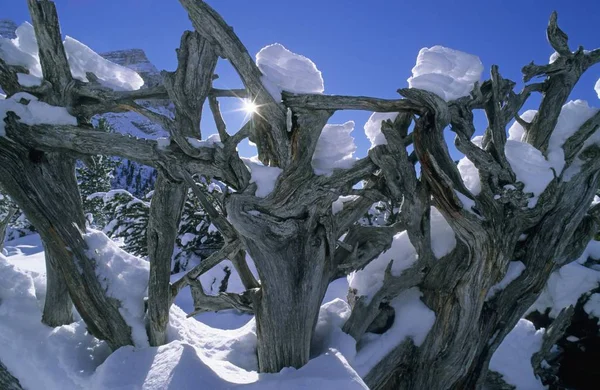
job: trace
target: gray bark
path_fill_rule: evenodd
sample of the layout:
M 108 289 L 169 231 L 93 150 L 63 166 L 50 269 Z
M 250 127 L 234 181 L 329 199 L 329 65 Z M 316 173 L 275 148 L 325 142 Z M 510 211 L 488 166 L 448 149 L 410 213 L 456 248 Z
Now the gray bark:
M 24 390 L 20 384 L 19 380 L 11 374 L 1 361 L 0 364 L 0 388 L 4 390 Z
M 64 279 L 73 303 L 86 324 L 89 332 L 100 339 L 105 340 L 114 349 L 131 344 L 130 327 L 125 323 L 118 310 L 118 303 L 107 298 L 95 275 L 93 260 L 88 257 L 86 245 L 82 233 L 85 229 L 85 221 L 74 172 L 74 160 L 63 155 L 42 153 L 34 150 L 28 150 L 4 138 L 0 138 L 0 179 L 5 190 L 26 214 L 28 218 L 40 233 L 41 238 L 58 266 L 58 272 Z M 49 295 L 53 296 L 54 292 L 48 291 Z M 67 308 L 59 308 L 61 312 Z
M 147 325 L 150 345 L 159 346 L 167 343 L 167 328 L 169 320 L 169 311 L 171 299 L 170 280 L 171 262 L 181 214 L 187 193 L 187 188 L 185 184 L 171 182 L 163 173 L 159 173 L 155 186 L 155 191 L 152 199 L 147 233 L 148 239 L 148 253 L 150 261 L 150 274 L 148 290 L 148 302 Z
M 69 324 L 73 322 L 73 307 L 66 282 L 60 271 L 59 264 L 61 260 L 56 258 L 52 251 L 51 247 L 45 245 L 46 279 L 46 293 L 42 317 L 42 322 L 47 325 L 53 327 Z

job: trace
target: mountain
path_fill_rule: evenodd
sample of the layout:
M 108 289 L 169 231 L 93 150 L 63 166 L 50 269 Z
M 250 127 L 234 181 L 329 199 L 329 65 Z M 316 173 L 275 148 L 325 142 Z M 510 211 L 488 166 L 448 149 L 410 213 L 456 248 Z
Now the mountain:
M 16 38 L 15 31 L 17 27 L 17 26 L 12 20 L 6 19 L 0 19 L 0 36 L 7 38 L 13 39 Z

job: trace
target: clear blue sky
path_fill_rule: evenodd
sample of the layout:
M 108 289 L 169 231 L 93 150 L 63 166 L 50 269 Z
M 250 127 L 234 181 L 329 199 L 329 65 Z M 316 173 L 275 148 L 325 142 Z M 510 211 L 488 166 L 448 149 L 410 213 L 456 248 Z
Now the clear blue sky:
M 546 41 L 545 30 L 550 12 L 559 11 L 559 24 L 569 35 L 572 49 L 582 45 L 589 50 L 600 46 L 600 0 L 567 1 L 561 0 L 458 1 L 326 0 L 280 1 L 270 0 L 213 0 L 209 2 L 235 30 L 252 55 L 269 43 L 279 42 L 291 50 L 311 58 L 322 72 L 325 82 L 325 93 L 365 95 L 387 98 L 397 98 L 396 89 L 406 86 L 419 49 L 439 44 L 478 55 L 484 64 L 486 79 L 491 64 L 498 64 L 503 77 L 521 81 L 520 68 L 532 60 L 546 64 L 552 51 Z M 56 0 L 63 32 L 83 42 L 98 52 L 141 47 L 159 69 L 173 70 L 176 65 L 175 50 L 183 30 L 192 28 L 187 16 L 177 0 Z M 585 99 L 593 106 L 600 105 L 592 86 L 600 76 L 600 66 L 596 66 L 582 79 L 573 97 Z M 0 18 L 10 18 L 19 23 L 29 19 L 25 0 L 0 0 Z M 361 128 L 368 117 L 367 113 L 348 112 L 334 115 L 335 123 L 352 119 L 356 121 L 355 137 L 361 149 L 367 144 Z M 240 83 L 227 65 L 218 68 L 221 78 L 218 85 L 224 87 L 239 87 Z M 236 128 L 241 120 L 241 114 L 230 114 L 226 118 L 231 129 Z M 204 134 L 213 133 L 213 121 L 206 121 Z M 233 110 L 234 104 L 224 104 L 224 110 Z

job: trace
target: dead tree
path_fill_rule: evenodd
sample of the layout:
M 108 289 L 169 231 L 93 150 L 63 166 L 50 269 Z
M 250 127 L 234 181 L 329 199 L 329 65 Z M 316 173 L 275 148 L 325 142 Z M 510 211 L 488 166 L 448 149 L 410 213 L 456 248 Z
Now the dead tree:
M 598 228 L 598 207 L 589 207 L 598 186 L 599 147 L 585 142 L 600 126 L 600 113 L 586 122 L 564 144 L 566 168 L 578 161 L 579 169 L 566 181 L 562 173 L 554 177 L 533 209 L 526 207 L 528 198 L 504 154 L 507 127 L 515 118 L 526 130 L 526 142 L 545 153 L 562 107 L 582 73 L 600 60 L 600 50 L 572 52 L 553 14 L 548 27 L 548 39 L 559 57 L 549 65 L 523 67 L 525 81 L 541 77 L 541 82 L 527 84 L 521 92 L 513 92 L 514 83 L 501 77 L 497 67 L 492 67 L 490 79 L 476 86 L 471 95 L 448 103 L 430 92 L 416 89 L 399 89 L 403 98 L 392 100 L 364 97 L 284 93 L 282 102 L 275 101 L 262 84 L 260 70 L 230 26 L 204 1 L 180 0 L 196 31 L 184 33 L 177 55 L 179 64 L 176 72 L 166 74 L 164 85 L 128 92 L 111 91 L 93 80 L 85 84 L 71 78 L 60 39 L 58 19 L 52 2 L 29 0 L 45 79 L 41 87 L 21 87 L 15 73 L 26 71 L 0 63 L 0 85 L 10 95 L 22 90 L 50 103 L 63 106 L 80 121 L 79 125 L 24 125 L 12 113 L 5 119 L 7 136 L 0 139 L 0 182 L 40 231 L 46 245 L 51 247 L 73 302 L 92 333 L 115 347 L 131 343 L 130 333 L 115 304 L 100 290 L 81 235 L 84 225 L 78 193 L 72 182 L 72 158 L 84 155 L 118 156 L 160 169 L 160 177 L 152 203 L 148 241 L 151 264 L 147 318 L 149 338 L 154 345 L 165 343 L 169 306 L 184 286 L 193 285 L 199 302 L 195 310 L 233 308 L 256 313 L 259 370 L 274 373 L 287 366 L 300 367 L 307 363 L 320 304 L 331 280 L 364 267 L 390 246 L 395 233 L 406 230 L 419 260 L 399 276 L 387 272 L 382 288 L 368 304 L 357 295 L 351 316 L 343 329 L 358 340 L 380 314 L 382 306 L 409 288 L 420 287 L 424 303 L 436 314 L 435 322 L 420 347 L 406 339 L 364 377 L 371 389 L 448 389 L 480 388 L 485 381 L 488 363 L 495 349 L 538 296 L 552 271 L 577 258 Z M 316 176 L 310 163 L 323 127 L 335 111 L 348 109 L 400 113 L 395 120 L 381 125 L 388 144 L 375 147 L 349 169 L 336 169 L 331 176 Z M 169 261 L 185 192 L 190 187 L 225 239 L 225 246 L 169 286 Z M 139 112 L 170 131 L 171 144 L 161 148 L 156 142 L 93 131 L 84 125 L 93 115 L 127 110 Z M 248 291 L 208 298 L 199 291 L 197 277 L 226 258 L 233 258 Z M 246 137 L 256 143 L 262 164 L 282 169 L 273 191 L 264 198 L 255 196 L 257 188 L 235 147 Z M 218 109 L 217 97 L 247 95 L 258 107 L 250 123 L 229 135 Z M 441 134 L 448 126 L 456 134 L 455 145 L 479 170 L 482 189 L 476 196 L 465 187 Z M 430 212 L 432 205 L 440 211 L 457 236 L 456 248 L 441 259 L 435 259 L 431 245 Z M 393 226 L 365 228 L 356 223 L 377 199 L 403 204 L 398 221 Z M 218 126 L 223 147 L 193 148 L 188 137 L 200 139 L 200 112 L 207 98 Z M 236 191 L 224 200 L 226 216 L 212 206 L 193 181 L 194 174 L 221 180 Z M 213 89 L 212 82 L 217 56 L 231 61 L 246 87 L 241 93 Z M 503 277 L 511 260 L 521 260 L 527 267 L 519 277 L 487 301 L 487 291 Z M 173 120 L 142 108 L 136 99 L 170 98 L 177 111 Z M 488 122 L 481 148 L 470 141 L 474 133 L 473 110 L 485 110 Z M 539 112 L 529 124 L 517 114 L 533 92 L 542 94 Z M 331 205 L 341 194 L 358 196 L 333 216 Z M 260 278 L 259 285 L 251 275 L 240 251 L 247 251 L 255 262 Z M 292 112 L 292 125 L 288 132 L 286 116 L 288 109 Z M 352 187 L 363 180 L 367 183 L 360 191 Z M 406 150 L 412 144 L 414 156 Z M 414 164 L 420 162 L 420 175 Z

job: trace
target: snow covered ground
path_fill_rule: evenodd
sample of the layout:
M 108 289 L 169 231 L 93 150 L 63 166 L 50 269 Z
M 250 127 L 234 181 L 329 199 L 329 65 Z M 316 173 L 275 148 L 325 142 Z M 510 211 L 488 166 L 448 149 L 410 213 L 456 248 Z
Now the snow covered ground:
M 127 302 L 128 320 L 134 328 L 137 347 L 124 347 L 111 354 L 106 344 L 89 335 L 77 314 L 75 323 L 53 329 L 40 322 L 46 287 L 44 254 L 39 235 L 32 235 L 6 242 L 0 261 L 0 359 L 27 389 L 61 390 L 98 389 L 230 389 L 367 389 L 361 378 L 396 345 L 409 336 L 417 346 L 422 343 L 435 320 L 435 314 L 422 303 L 419 290 L 414 288 L 398 296 L 392 303 L 399 319 L 384 335 L 366 334 L 361 341 L 361 349 L 357 353 L 355 341 L 340 329 L 351 313 L 346 298 L 349 283 L 344 277 L 331 283 L 324 299 L 319 316 L 312 348 L 312 360 L 300 370 L 288 368 L 277 374 L 259 374 L 257 370 L 255 321 L 252 316 L 231 311 L 202 313 L 193 318 L 186 318 L 186 313 L 193 311 L 193 302 L 187 288 L 178 295 L 172 308 L 168 344 L 157 348 L 147 347 L 147 340 L 137 340 L 144 335 L 135 302 Z M 544 330 L 536 331 L 531 322 L 522 319 L 499 347 L 491 362 L 491 368 L 501 373 L 507 382 L 525 390 L 544 387 L 534 375 L 529 360 L 539 347 Z M 100 272 L 108 279 L 116 277 L 121 281 L 112 285 L 112 293 L 118 295 L 124 287 L 135 289 L 133 296 L 143 296 L 138 281 L 144 278 L 148 268 L 144 260 L 128 255 L 99 232 L 90 231 L 87 235 L 90 247 L 103 246 L 97 255 L 107 262 Z M 222 268 L 217 267 L 201 277 L 203 284 L 210 294 L 210 280 L 219 278 Z M 535 305 L 541 307 L 561 306 L 547 297 L 551 292 L 546 291 Z M 236 291 L 242 287 L 239 277 L 232 272 L 228 289 Z M 585 255 L 596 256 L 600 246 L 593 243 L 588 248 Z M 444 221 L 435 219 L 434 226 L 444 228 Z M 564 269 L 563 273 L 581 265 L 576 262 Z M 573 292 L 568 304 L 583 292 Z M 454 242 L 446 242 L 446 247 L 454 246 Z M 552 277 L 547 290 L 554 285 Z M 222 266 L 234 267 L 226 261 Z M 173 275 L 175 281 L 181 275 Z
M 40 323 L 46 285 L 44 252 L 38 235 L 33 235 L 7 242 L 0 260 L 0 359 L 27 390 L 118 389 L 236 389 L 304 389 L 308 388 L 349 389 L 366 389 L 366 386 L 341 351 L 348 353 L 355 350 L 354 341 L 340 329 L 349 312 L 349 306 L 341 298 L 347 293 L 347 283 L 344 278 L 334 282 L 329 290 L 319 318 L 314 359 L 301 369 L 285 369 L 277 374 L 257 374 L 255 321 L 251 316 L 229 312 L 200 314 L 194 319 L 187 319 L 185 312 L 191 311 L 193 304 L 187 291 L 181 292 L 172 308 L 168 344 L 159 348 L 143 347 L 124 347 L 111 354 L 106 344 L 87 334 L 83 321 L 52 329 Z M 125 254 L 112 244 L 105 250 L 112 263 L 104 269 L 105 274 L 112 268 L 118 276 L 128 271 L 126 262 L 136 264 L 144 261 Z M 90 232 L 90 243 L 103 243 L 102 233 Z M 135 277 L 144 267 L 136 266 Z

